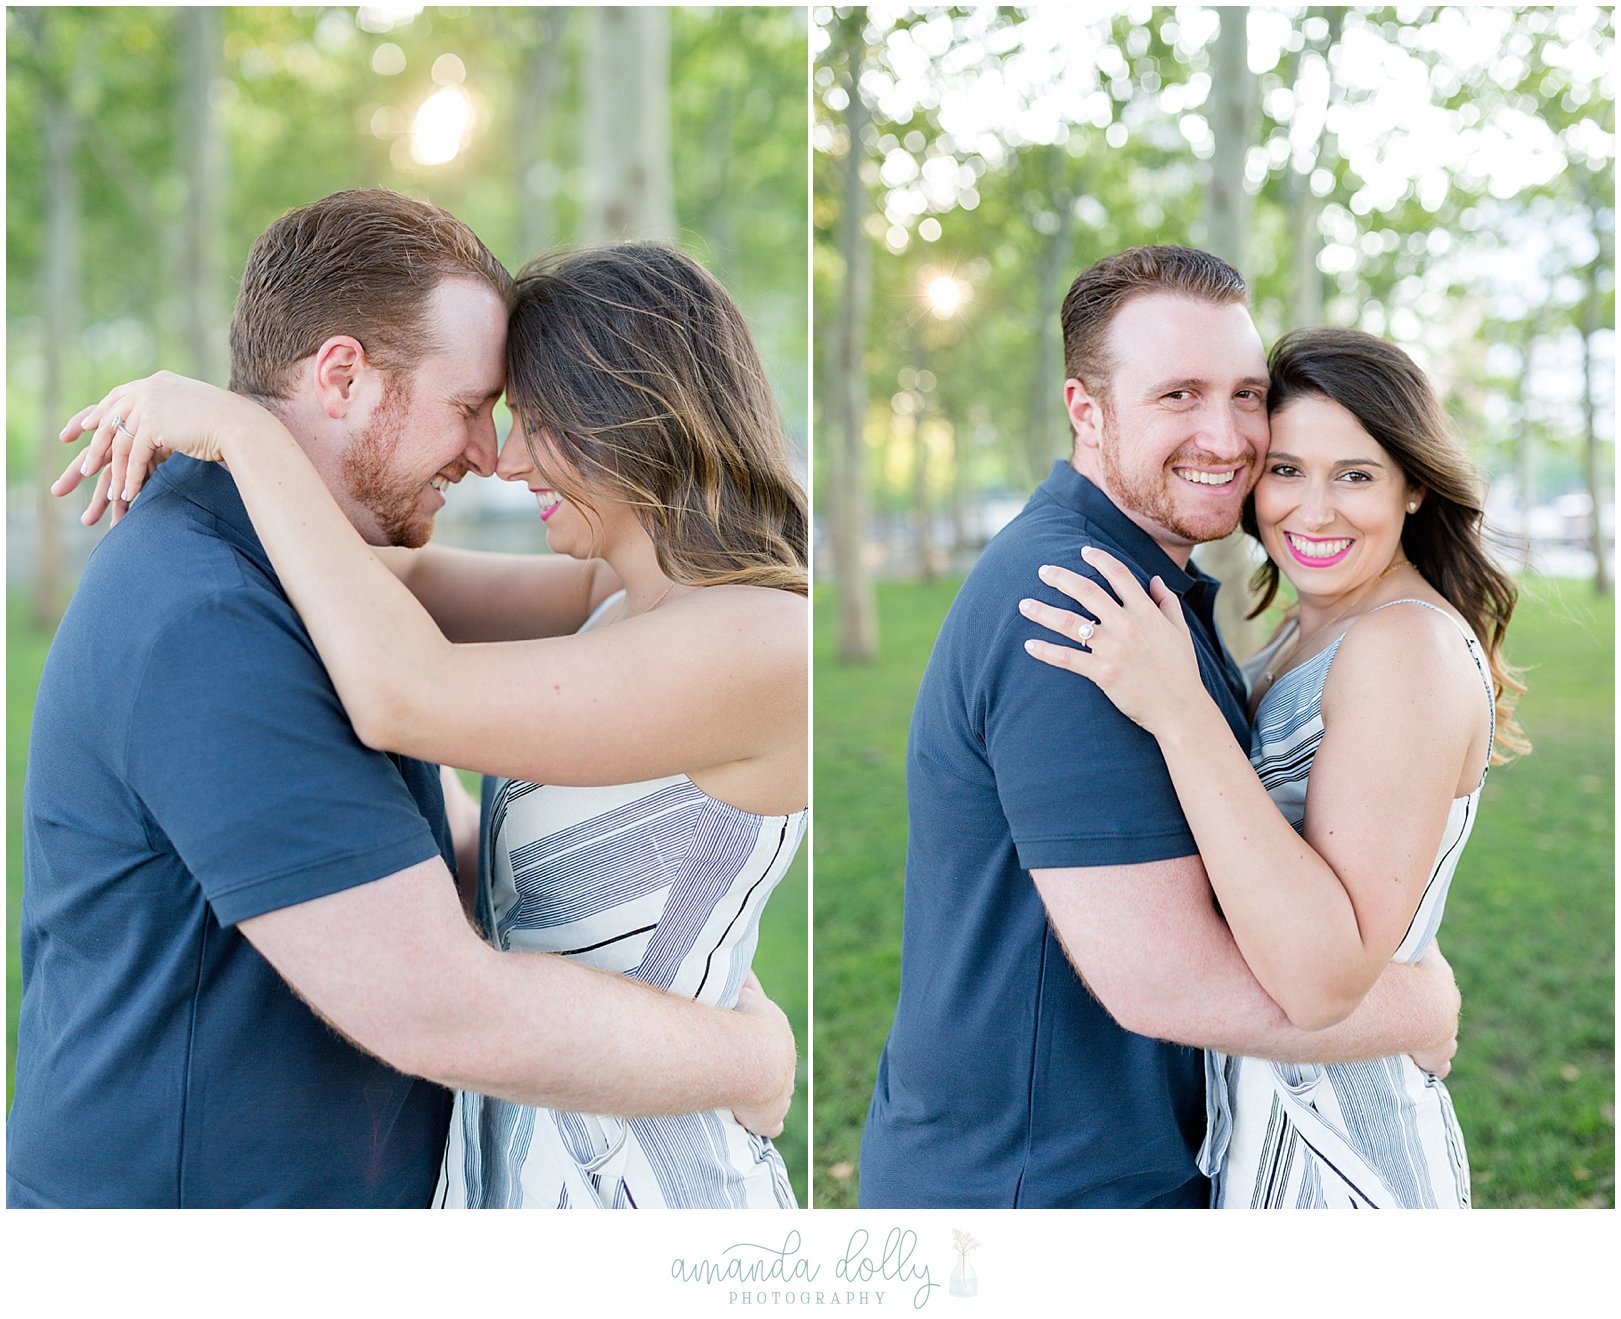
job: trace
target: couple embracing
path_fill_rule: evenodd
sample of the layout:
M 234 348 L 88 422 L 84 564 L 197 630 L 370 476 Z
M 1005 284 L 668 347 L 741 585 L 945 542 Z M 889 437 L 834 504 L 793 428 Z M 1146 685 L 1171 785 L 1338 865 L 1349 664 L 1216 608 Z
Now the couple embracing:
M 665 246 L 632 244 L 532 263 L 514 280 L 466 226 L 441 210 L 385 191 L 344 192 L 287 214 L 260 237 L 249 256 L 231 330 L 232 391 L 164 374 L 121 386 L 71 420 L 62 438 L 92 437 L 55 491 L 100 472 L 86 520 L 113 515 L 55 638 L 36 701 L 24 805 L 23 997 L 7 1165 L 10 1206 L 792 1206 L 793 1193 L 774 1147 L 794 1082 L 794 1037 L 750 972 L 760 911 L 800 845 L 806 822 L 806 514 L 758 355 L 736 305 L 696 262 Z M 447 489 L 469 473 L 525 483 L 553 556 L 498 556 L 425 547 Z M 480 810 L 442 763 L 487 775 Z M 505 391 L 515 424 L 499 451 L 492 411 Z
M 976 564 L 945 620 L 917 696 L 908 749 L 909 836 L 900 1000 L 879 1068 L 861 1153 L 861 1204 L 868 1207 L 1467 1207 L 1471 1196 L 1464 1145 L 1443 1080 L 1455 1047 L 1459 997 L 1434 938 L 1490 763 L 1527 747 L 1511 713 L 1522 687 L 1501 656 L 1516 589 L 1482 549 L 1480 492 L 1427 379 L 1401 350 L 1359 331 L 1297 330 L 1264 354 L 1240 275 L 1215 257 L 1188 248 L 1148 246 L 1106 258 L 1077 278 L 1064 301 L 1065 397 L 1074 447 Z M 1191 550 L 1242 525 L 1263 548 L 1261 612 L 1287 577 L 1297 597 L 1268 644 L 1240 671 L 1221 644 L 1212 613 L 1217 583 L 1190 563 Z

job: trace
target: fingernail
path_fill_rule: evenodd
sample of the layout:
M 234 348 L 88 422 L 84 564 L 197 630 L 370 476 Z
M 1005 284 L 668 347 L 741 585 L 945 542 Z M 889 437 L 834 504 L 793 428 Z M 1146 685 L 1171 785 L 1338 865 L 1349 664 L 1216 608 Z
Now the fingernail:
M 1056 571 L 1052 565 L 1042 565 L 1038 571 L 1038 576 L 1045 581 L 1051 581 Z
M 1039 643 L 1032 639 L 1024 642 L 1024 648 L 1028 654 L 1036 655 L 1036 648 Z
M 1081 555 L 1083 559 L 1090 561 L 1095 549 L 1090 545 L 1082 546 Z
M 88 452 L 80 464 L 80 470 L 82 475 L 89 475 L 91 471 L 91 460 Z
M 1023 598 L 1018 603 L 1018 607 L 1021 613 L 1028 615 L 1033 612 L 1036 602 L 1029 598 Z

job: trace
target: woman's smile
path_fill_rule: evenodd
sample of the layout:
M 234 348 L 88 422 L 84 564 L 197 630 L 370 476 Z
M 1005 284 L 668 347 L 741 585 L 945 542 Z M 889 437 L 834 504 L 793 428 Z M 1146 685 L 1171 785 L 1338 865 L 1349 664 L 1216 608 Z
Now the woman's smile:
M 1354 542 L 1354 538 L 1347 537 L 1327 538 L 1316 538 L 1293 532 L 1285 531 L 1283 535 L 1285 543 L 1296 561 L 1307 567 L 1317 568 L 1335 566 L 1348 554 Z
M 547 487 L 530 487 L 531 491 L 537 498 L 541 520 L 545 522 L 549 520 L 561 506 L 563 502 L 562 496 Z

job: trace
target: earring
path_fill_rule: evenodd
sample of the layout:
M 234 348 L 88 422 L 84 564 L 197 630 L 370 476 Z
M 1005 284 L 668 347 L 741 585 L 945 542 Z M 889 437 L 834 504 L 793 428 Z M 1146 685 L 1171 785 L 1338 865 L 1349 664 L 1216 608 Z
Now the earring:
M 1415 513 L 1418 507 L 1418 501 L 1410 501 L 1407 506 L 1407 510 L 1409 514 Z

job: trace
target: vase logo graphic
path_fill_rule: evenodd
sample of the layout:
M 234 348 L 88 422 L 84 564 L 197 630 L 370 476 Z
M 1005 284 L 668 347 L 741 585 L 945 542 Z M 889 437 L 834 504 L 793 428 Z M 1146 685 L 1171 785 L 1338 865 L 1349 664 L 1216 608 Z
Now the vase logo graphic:
M 977 1294 L 978 1286 L 977 1274 L 968 1257 L 980 1245 L 970 1233 L 954 1229 L 952 1235 L 956 1260 L 950 1277 L 949 1294 L 955 1297 L 970 1297 Z

